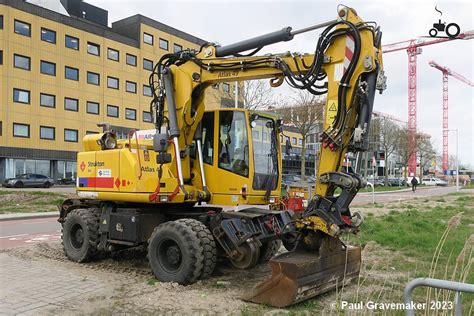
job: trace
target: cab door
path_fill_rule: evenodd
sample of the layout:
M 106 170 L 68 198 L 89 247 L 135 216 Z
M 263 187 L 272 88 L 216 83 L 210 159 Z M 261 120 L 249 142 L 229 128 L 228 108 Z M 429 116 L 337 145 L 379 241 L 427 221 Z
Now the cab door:
M 248 133 L 249 127 L 247 113 L 241 110 L 219 110 L 221 111 L 205 112 L 203 122 L 203 157 L 205 174 L 209 189 L 212 194 L 212 204 L 235 205 L 246 203 L 246 195 L 252 182 L 250 170 L 249 151 L 249 137 Z

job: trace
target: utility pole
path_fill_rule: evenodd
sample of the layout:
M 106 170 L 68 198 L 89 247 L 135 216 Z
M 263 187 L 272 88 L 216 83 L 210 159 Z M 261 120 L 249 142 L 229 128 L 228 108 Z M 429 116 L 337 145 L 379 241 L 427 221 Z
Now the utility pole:
M 234 91 L 235 95 L 235 108 L 238 108 L 238 95 L 239 91 L 238 87 L 238 83 L 236 80 L 235 85 Z
M 454 129 L 452 130 L 447 130 L 447 132 L 456 132 L 456 191 L 459 191 L 459 158 L 458 156 L 459 150 L 458 133 L 458 129 Z

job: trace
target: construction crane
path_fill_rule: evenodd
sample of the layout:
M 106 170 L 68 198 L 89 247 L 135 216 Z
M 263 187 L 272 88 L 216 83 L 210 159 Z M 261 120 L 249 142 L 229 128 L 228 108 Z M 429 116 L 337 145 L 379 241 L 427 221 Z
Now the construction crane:
M 458 39 L 462 39 L 466 40 L 474 38 L 474 31 L 469 31 L 464 33 L 463 33 L 454 38 L 447 37 L 445 38 L 438 38 L 430 40 L 426 40 L 421 38 L 408 40 L 385 45 L 382 48 L 384 53 L 388 53 L 397 51 L 406 50 L 408 55 L 408 118 L 409 140 L 411 156 L 408 163 L 408 174 L 410 175 L 415 174 L 417 165 L 416 158 L 416 118 L 417 107 L 416 106 L 416 94 L 417 80 L 416 76 L 417 70 L 416 64 L 418 55 L 422 53 L 422 49 L 421 47 L 445 42 Z
M 448 162 L 448 76 L 450 75 L 462 82 L 467 84 L 472 87 L 474 84 L 473 82 L 461 75 L 444 66 L 442 66 L 437 63 L 433 61 L 429 61 L 429 65 L 442 72 L 443 90 L 443 153 L 442 168 L 444 173 L 449 169 Z

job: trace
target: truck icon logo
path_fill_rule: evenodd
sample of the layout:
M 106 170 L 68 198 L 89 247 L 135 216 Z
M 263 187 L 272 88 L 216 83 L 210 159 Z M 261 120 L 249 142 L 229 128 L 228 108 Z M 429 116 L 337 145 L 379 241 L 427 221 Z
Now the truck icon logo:
M 432 37 L 437 37 L 438 32 L 445 32 L 446 34 L 449 38 L 453 38 L 457 37 L 460 33 L 460 28 L 458 24 L 454 23 L 450 23 L 446 25 L 446 22 L 441 22 L 441 18 L 440 20 L 439 18 L 438 23 L 434 23 L 433 26 L 434 27 L 429 30 L 429 35 Z M 435 11 L 439 12 L 442 17 L 442 12 L 436 8 L 438 7 L 436 5 L 435 7 Z

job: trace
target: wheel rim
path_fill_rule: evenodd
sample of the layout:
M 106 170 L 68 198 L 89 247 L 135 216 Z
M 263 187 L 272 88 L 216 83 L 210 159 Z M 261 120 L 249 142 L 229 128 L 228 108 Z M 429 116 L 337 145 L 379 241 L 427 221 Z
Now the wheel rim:
M 182 253 L 180 248 L 178 244 L 174 240 L 170 239 L 167 239 L 160 242 L 157 252 L 158 256 L 158 261 L 164 270 L 165 270 L 169 273 L 174 273 L 178 271 L 181 266 L 182 262 Z
M 260 252 L 260 248 L 253 243 L 246 243 L 238 248 L 239 253 L 234 257 L 230 258 L 230 261 L 234 267 L 241 269 L 245 269 L 253 267 L 257 263 L 259 256 Z
M 72 247 L 76 249 L 80 249 L 83 246 L 84 242 L 84 231 L 81 225 L 79 224 L 74 224 L 71 230 L 70 237 L 70 242 Z

